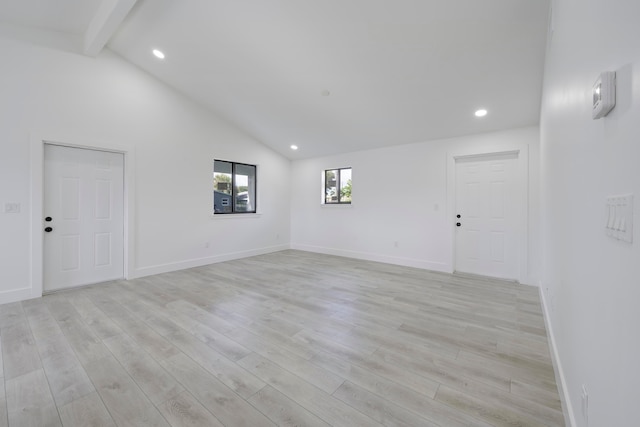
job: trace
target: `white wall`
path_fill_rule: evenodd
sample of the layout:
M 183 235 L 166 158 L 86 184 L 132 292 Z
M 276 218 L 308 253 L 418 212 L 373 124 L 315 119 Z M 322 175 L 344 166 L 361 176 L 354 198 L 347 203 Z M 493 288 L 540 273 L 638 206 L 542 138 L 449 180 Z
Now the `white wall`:
M 32 208 L 30 189 L 30 139 L 35 136 L 61 142 L 124 147 L 134 153 L 134 168 L 135 216 L 132 220 L 133 254 L 132 276 L 149 274 L 289 247 L 289 190 L 290 162 L 217 117 L 107 50 L 96 59 L 0 37 L 0 94 L 0 291 L 0 303 L 36 295 L 33 288 L 30 241 L 30 212 Z M 214 158 L 258 164 L 259 218 L 212 219 L 212 163 Z M 3 213 L 6 202 L 21 203 L 21 212 L 16 214 Z M 36 201 L 42 194 L 35 194 Z
M 539 133 L 537 127 L 521 129 L 384 148 L 314 159 L 294 161 L 292 167 L 292 247 L 300 249 L 449 272 L 453 271 L 453 213 L 448 212 L 448 201 L 453 193 L 448 193 L 447 176 L 451 155 L 490 152 L 520 148 L 528 149 L 531 175 L 529 190 L 529 270 L 524 281 L 536 285 L 539 261 L 538 246 L 538 159 Z M 341 167 L 353 167 L 353 201 L 351 206 L 322 206 L 322 170 Z
M 547 55 L 541 122 L 541 185 L 544 259 L 542 288 L 565 385 L 573 421 L 578 426 L 587 426 L 581 402 L 582 384 L 586 385 L 588 396 L 588 426 L 624 426 L 639 425 L 638 388 L 640 381 L 640 308 L 640 220 L 638 206 L 640 202 L 640 31 L 640 2 L 624 0 L 555 0 L 553 4 L 552 36 Z M 634 243 L 628 244 L 608 238 L 604 232 L 606 196 L 633 192 L 636 196 Z M 591 120 L 591 88 L 601 71 L 617 71 L 617 106 L 605 119 Z

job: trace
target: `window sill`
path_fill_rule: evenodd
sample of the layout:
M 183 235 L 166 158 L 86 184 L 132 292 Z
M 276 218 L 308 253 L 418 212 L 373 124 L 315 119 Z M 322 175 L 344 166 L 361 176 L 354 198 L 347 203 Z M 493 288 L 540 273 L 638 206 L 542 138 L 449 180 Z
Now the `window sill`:
M 328 203 L 322 203 L 320 204 L 321 208 L 351 208 L 353 207 L 353 203 L 342 203 L 340 204 L 336 203 L 330 204 L 332 203 L 326 204 Z
M 218 220 L 223 219 L 232 219 L 249 218 L 254 219 L 262 217 L 262 213 L 247 213 L 245 214 L 212 214 L 210 215 L 212 219 Z

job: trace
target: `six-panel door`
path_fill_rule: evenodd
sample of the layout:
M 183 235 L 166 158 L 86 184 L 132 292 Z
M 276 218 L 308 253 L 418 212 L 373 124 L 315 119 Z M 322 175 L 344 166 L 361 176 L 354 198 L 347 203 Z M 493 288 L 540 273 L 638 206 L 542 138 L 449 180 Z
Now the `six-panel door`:
M 456 214 L 460 218 L 454 218 L 456 225 L 456 252 L 455 267 L 456 271 L 508 279 L 517 279 L 519 264 L 517 182 L 517 154 L 500 154 L 493 156 L 487 156 L 456 159 Z
M 44 216 L 43 220 L 44 236 L 44 291 L 50 291 L 118 279 L 124 277 L 124 154 L 46 144 L 44 168 Z

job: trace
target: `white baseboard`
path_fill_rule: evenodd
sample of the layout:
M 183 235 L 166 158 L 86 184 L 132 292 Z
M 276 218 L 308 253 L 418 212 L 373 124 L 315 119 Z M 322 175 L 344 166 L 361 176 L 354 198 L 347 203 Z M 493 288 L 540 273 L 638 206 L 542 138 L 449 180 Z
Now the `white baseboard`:
M 244 258 L 290 249 L 288 244 L 255 249 L 246 251 L 223 254 L 214 256 L 188 260 L 177 262 L 145 267 L 135 269 L 133 276 L 128 279 L 133 279 L 152 275 L 165 273 L 213 264 L 221 262 Z
M 386 263 L 447 273 L 452 273 L 451 266 L 444 263 L 427 261 L 416 259 L 383 255 L 373 253 L 353 251 L 346 250 L 294 243 L 291 245 L 291 249 L 312 252 L 358 259 L 370 261 Z
M 133 279 L 151 275 L 164 273 L 196 267 L 227 261 L 265 254 L 290 249 L 290 245 L 285 244 L 274 246 L 261 248 L 239 252 L 223 254 L 215 256 L 189 260 L 146 267 L 136 269 L 129 275 L 128 279 Z M 34 287 L 25 288 L 5 291 L 0 293 L 0 304 L 4 304 L 22 301 L 43 296 L 40 293 L 34 294 Z
M 568 390 L 566 384 L 567 385 L 558 351 L 554 331 L 551 323 L 551 319 L 542 284 L 539 287 L 540 300 L 541 299 L 546 329 L 551 348 L 551 352 L 557 386 L 561 398 L 564 417 L 567 427 L 575 427 L 577 426 L 573 409 Z
M 19 289 L 0 292 L 0 304 L 4 304 L 22 301 L 34 298 L 40 297 L 42 295 L 33 295 L 33 290 L 30 286 L 29 288 L 25 288 Z

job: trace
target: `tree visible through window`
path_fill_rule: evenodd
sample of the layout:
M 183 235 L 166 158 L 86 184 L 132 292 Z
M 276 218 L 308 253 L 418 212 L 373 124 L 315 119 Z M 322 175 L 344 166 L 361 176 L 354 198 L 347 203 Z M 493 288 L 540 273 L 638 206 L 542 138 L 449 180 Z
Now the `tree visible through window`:
M 324 188 L 325 204 L 350 204 L 351 200 L 352 182 L 351 178 L 352 172 L 351 168 L 343 168 L 339 169 L 324 170 Z
M 256 213 L 256 166 L 240 163 L 218 160 L 214 160 L 213 175 L 213 179 L 214 213 L 219 214 L 244 213 Z

